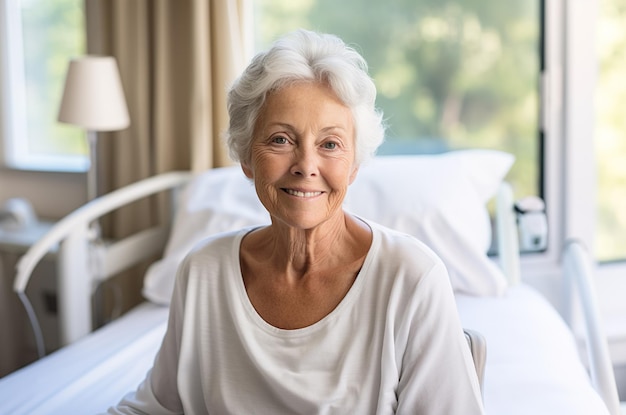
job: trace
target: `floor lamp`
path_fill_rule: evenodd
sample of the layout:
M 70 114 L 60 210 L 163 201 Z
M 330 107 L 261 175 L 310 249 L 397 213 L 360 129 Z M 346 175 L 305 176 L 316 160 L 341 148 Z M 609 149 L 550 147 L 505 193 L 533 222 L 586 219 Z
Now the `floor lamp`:
M 58 117 L 58 121 L 82 127 L 86 130 L 90 154 L 90 164 L 87 176 L 87 197 L 89 202 L 98 196 L 97 163 L 97 132 L 124 130 L 130 125 L 128 110 L 117 65 L 115 58 L 108 56 L 85 56 L 70 61 L 67 73 Z
M 129 114 L 116 61 L 112 56 L 85 56 L 70 61 L 66 77 L 64 89 L 58 116 L 58 121 L 82 127 L 86 130 L 90 154 L 90 165 L 87 174 L 87 200 L 91 201 L 98 196 L 97 132 L 121 130 L 127 128 L 130 124 Z M 103 243 L 99 224 L 96 219 L 89 228 L 91 245 L 95 250 L 99 244 Z M 93 293 L 96 304 L 96 321 L 97 325 L 102 319 L 102 310 L 103 294 L 99 289 Z M 96 261 L 95 272 L 98 277 L 102 269 L 103 265 Z M 67 294 L 64 301 L 74 302 L 77 295 Z M 92 318 L 84 318 L 85 322 Z

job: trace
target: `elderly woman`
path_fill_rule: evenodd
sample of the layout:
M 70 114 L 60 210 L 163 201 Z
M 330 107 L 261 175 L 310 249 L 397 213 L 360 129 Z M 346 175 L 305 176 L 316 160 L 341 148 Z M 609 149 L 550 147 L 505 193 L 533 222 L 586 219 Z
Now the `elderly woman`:
M 227 136 L 232 156 L 240 162 L 244 173 L 254 184 L 258 197 L 271 216 L 271 225 L 216 235 L 195 248 L 180 267 L 171 306 L 168 329 L 152 370 L 137 391 L 126 398 L 109 413 L 185 414 L 482 414 L 482 404 L 476 373 L 459 322 L 447 273 L 441 261 L 418 240 L 345 213 L 341 204 L 362 162 L 372 155 L 384 137 L 380 114 L 375 110 L 375 88 L 361 56 L 335 36 L 298 31 L 278 41 L 268 52 L 257 55 L 229 92 L 230 127 Z

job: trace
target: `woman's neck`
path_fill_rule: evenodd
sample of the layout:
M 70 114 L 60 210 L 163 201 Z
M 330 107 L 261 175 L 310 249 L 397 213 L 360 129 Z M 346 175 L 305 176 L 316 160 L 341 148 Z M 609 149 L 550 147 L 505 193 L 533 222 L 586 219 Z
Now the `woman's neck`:
M 271 226 L 262 229 L 247 236 L 245 243 L 248 253 L 285 275 L 296 278 L 328 269 L 344 266 L 348 263 L 362 259 L 369 249 L 371 242 L 371 230 L 364 222 L 340 211 L 340 214 L 313 229 L 298 229 L 282 223 L 273 222 Z

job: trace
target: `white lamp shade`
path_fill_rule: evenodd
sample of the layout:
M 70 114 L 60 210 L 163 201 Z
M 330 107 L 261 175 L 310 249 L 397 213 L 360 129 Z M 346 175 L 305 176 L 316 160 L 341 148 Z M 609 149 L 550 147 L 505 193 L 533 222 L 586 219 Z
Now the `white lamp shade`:
M 128 111 L 116 61 L 112 56 L 86 56 L 70 61 L 58 117 L 58 121 L 79 126 L 91 131 L 112 131 L 125 129 L 130 123 Z

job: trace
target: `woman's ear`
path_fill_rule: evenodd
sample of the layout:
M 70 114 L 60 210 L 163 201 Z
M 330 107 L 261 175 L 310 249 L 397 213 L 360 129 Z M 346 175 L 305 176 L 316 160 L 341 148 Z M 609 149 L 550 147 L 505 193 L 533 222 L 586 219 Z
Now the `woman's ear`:
M 355 179 L 356 179 L 358 171 L 360 166 L 359 165 L 355 165 L 352 172 L 351 173 L 349 179 L 349 184 L 352 184 Z
M 244 173 L 247 178 L 252 179 L 254 178 L 253 170 L 250 167 L 248 163 L 249 162 L 243 162 L 243 160 L 240 164 L 242 169 Z

